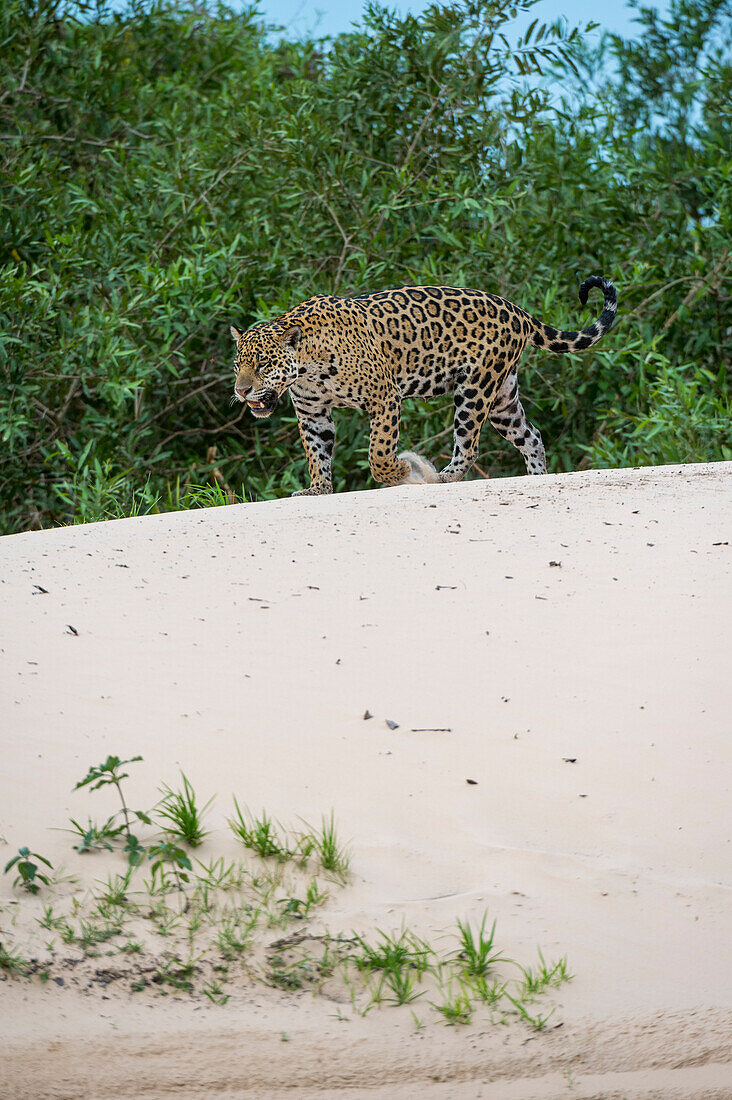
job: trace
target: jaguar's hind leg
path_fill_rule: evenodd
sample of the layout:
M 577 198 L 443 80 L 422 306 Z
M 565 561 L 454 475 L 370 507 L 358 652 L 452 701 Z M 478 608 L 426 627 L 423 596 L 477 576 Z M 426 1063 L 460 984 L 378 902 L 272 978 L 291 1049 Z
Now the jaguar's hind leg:
M 528 475 L 546 474 L 546 456 L 541 434 L 535 426 L 528 421 L 519 398 L 517 378 L 515 372 L 505 380 L 490 410 L 489 417 L 490 423 L 500 435 L 515 446 L 523 456 Z

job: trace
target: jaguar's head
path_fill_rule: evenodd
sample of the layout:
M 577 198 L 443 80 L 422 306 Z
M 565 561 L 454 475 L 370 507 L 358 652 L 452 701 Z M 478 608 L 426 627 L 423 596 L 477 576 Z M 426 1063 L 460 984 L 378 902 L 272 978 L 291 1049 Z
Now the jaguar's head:
M 296 352 L 302 336 L 302 331 L 299 326 L 274 323 L 259 324 L 245 333 L 231 325 L 231 334 L 236 344 L 234 368 L 236 374 L 234 394 L 236 400 L 247 404 L 255 417 L 264 418 L 271 414 L 280 398 L 298 376 Z

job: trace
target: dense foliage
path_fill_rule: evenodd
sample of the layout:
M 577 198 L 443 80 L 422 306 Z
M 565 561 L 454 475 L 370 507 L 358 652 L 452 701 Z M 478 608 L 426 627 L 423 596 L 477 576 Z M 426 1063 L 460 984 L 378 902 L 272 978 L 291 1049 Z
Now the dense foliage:
M 579 279 L 596 272 L 615 279 L 621 304 L 617 325 L 598 347 L 575 357 L 526 352 L 522 374 L 526 408 L 543 430 L 551 468 L 732 458 L 729 430 L 732 70 L 727 0 L 674 0 L 668 21 L 639 8 L 637 37 L 629 42 L 609 35 L 591 49 L 580 34 L 535 22 L 521 40 L 511 36 L 511 14 L 532 4 L 464 0 L 405 18 L 368 6 L 361 27 L 332 41 L 291 41 L 265 28 L 256 12 L 135 0 L 119 13 L 107 1 L 5 0 L 0 9 L 0 151 L 3 225 L 0 240 L 0 510 L 3 531 L 225 499 L 232 492 L 263 499 L 306 484 L 305 463 L 288 403 L 269 421 L 258 422 L 230 403 L 232 351 L 227 323 L 252 324 L 319 292 L 349 294 L 412 281 L 470 285 L 506 294 L 552 325 L 577 329 L 600 312 L 596 296 L 583 312 L 575 296 Z M 449 450 L 450 404 L 406 404 L 402 439 L 437 460 Z M 367 485 L 367 424 L 359 414 L 342 413 L 334 471 L 337 490 Z M 521 458 L 486 427 L 476 474 L 523 473 Z

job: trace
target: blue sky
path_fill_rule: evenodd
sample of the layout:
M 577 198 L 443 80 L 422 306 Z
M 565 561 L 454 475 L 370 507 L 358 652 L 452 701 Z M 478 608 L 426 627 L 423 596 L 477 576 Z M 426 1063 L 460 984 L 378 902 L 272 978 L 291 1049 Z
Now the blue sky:
M 313 34 L 321 35 L 333 35 L 348 29 L 351 24 L 359 21 L 363 5 L 362 0 L 340 0 L 336 3 L 325 0 L 260 0 L 258 7 L 267 22 L 284 26 L 294 36 Z M 633 11 L 622 2 L 589 3 L 585 0 L 539 0 L 529 15 L 517 20 L 517 27 L 526 26 L 534 18 L 549 23 L 563 16 L 573 25 L 584 25 L 591 20 L 598 22 L 601 28 L 630 36 L 633 32 Z M 427 7 L 428 3 L 417 0 L 396 0 L 385 5 L 403 11 L 419 12 Z M 645 6 L 654 7 L 665 13 L 669 7 L 668 0 L 653 3 L 649 0 L 644 0 Z

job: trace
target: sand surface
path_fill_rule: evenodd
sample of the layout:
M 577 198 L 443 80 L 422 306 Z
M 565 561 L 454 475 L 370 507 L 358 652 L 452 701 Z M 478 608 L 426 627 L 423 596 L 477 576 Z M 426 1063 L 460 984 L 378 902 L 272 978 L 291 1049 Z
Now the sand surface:
M 74 784 L 109 753 L 144 756 L 127 779 L 130 804 L 149 807 L 183 769 L 203 801 L 215 793 L 202 858 L 236 853 L 227 824 L 232 796 L 285 822 L 317 821 L 331 810 L 352 852 L 351 878 L 307 924 L 315 933 L 410 929 L 433 940 L 488 911 L 504 954 L 527 963 L 566 955 L 574 979 L 548 995 L 555 1014 L 541 1033 L 514 1019 L 504 1027 L 481 1008 L 468 1026 L 448 1027 L 425 1000 L 359 1015 L 343 1000 L 275 989 L 255 980 L 234 982 L 226 1005 L 174 991 L 168 995 L 98 981 L 99 960 L 77 958 L 64 981 L 0 980 L 0 1097 L 346 1097 L 631 1100 L 732 1098 L 732 827 L 730 685 L 732 463 L 398 488 L 171 514 L 13 536 L 0 540 L 0 863 L 26 844 L 64 870 L 53 896 L 68 901 L 123 864 L 119 853 L 75 854 L 68 818 L 103 817 L 117 808 L 113 791 L 73 791 Z M 37 923 L 49 896 L 28 897 L 0 874 L 0 946 L 34 958 L 47 938 Z

